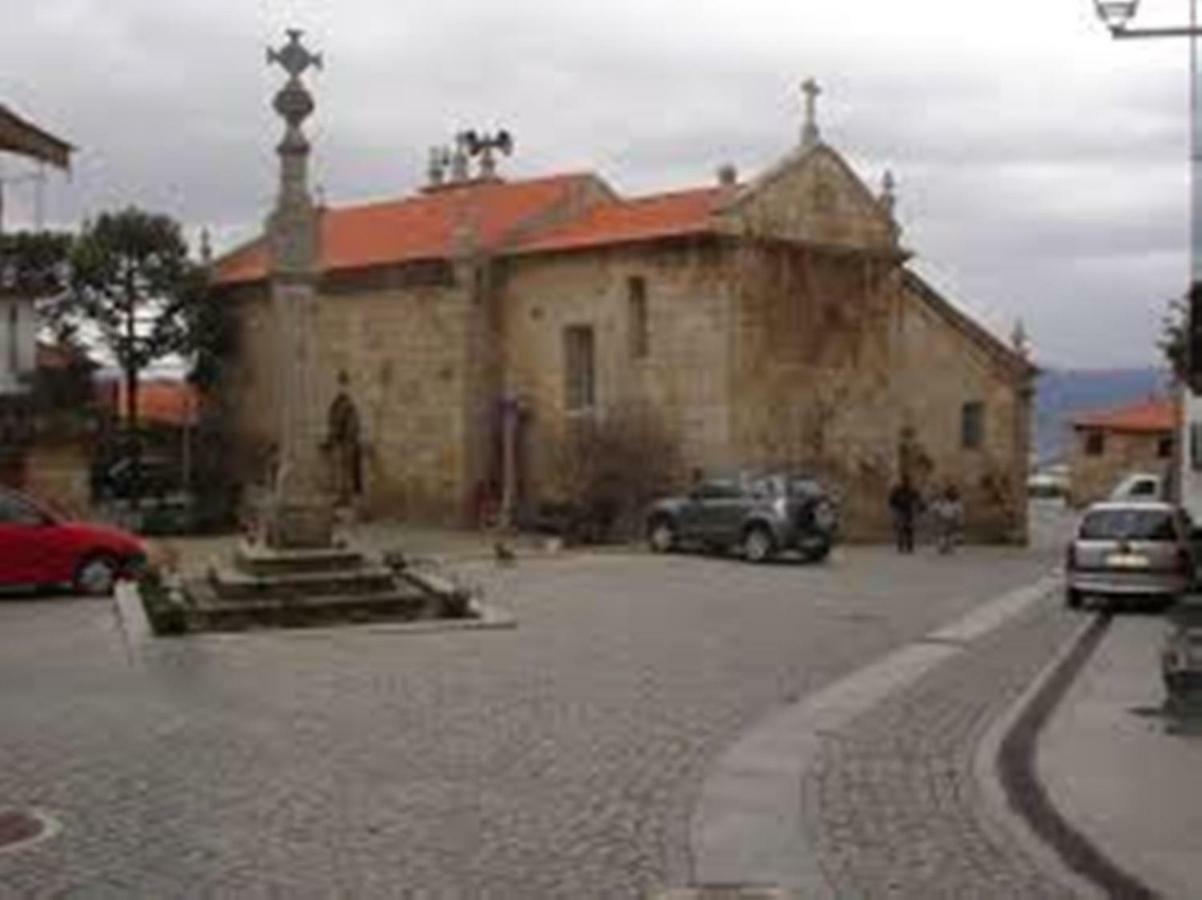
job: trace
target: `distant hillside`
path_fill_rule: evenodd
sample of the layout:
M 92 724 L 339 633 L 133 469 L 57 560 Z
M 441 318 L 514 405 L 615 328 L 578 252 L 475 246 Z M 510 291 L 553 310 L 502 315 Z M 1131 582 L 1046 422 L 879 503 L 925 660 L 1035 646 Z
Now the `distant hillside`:
M 1149 367 L 1128 369 L 1046 369 L 1038 380 L 1033 425 L 1035 450 L 1038 459 L 1044 461 L 1058 456 L 1067 449 L 1069 422 L 1075 414 L 1139 401 L 1153 394 L 1163 394 L 1167 391 L 1168 377 L 1166 370 Z

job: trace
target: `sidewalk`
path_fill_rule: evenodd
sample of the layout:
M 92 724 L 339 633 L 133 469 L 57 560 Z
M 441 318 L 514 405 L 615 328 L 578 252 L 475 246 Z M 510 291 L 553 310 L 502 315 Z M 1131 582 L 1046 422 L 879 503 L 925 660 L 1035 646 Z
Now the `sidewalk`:
M 1167 625 L 1160 615 L 1126 614 L 1115 616 L 1105 636 L 1040 735 L 1036 767 L 1052 802 L 1064 816 L 1110 860 L 1158 894 L 1168 897 L 1197 896 L 1202 889 L 1202 734 L 1171 734 L 1168 721 L 1159 714 L 1165 695 L 1160 679 L 1158 650 Z

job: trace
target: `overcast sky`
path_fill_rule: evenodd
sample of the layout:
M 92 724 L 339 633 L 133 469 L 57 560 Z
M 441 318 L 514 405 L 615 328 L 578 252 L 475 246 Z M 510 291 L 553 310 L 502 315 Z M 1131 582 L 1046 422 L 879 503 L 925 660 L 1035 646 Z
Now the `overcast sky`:
M 1000 4 L 953 0 L 438 0 L 0 0 L 0 100 L 80 147 L 70 181 L 53 175 L 44 195 L 47 222 L 74 225 L 82 216 L 133 203 L 212 229 L 220 248 L 255 232 L 272 201 L 278 121 L 268 106 L 280 76 L 265 65 L 264 49 L 294 23 L 326 57 L 326 69 L 311 78 L 319 109 L 312 121 L 316 178 L 330 204 L 405 194 L 422 183 L 427 148 L 462 128 L 509 128 L 518 148 L 501 170 L 512 178 L 568 170 L 595 170 L 623 193 L 649 192 L 710 182 L 719 163 L 732 162 L 749 178 L 793 147 L 801 123 L 800 81 L 811 75 L 822 83 L 821 132 L 875 188 L 885 167 L 894 171 L 906 244 L 937 285 L 1004 334 L 1017 316 L 1025 321 L 1042 364 L 1110 367 L 1158 362 L 1154 343 L 1165 301 L 1184 292 L 1188 277 L 1188 42 L 1180 39 L 1114 42 L 1094 17 L 1091 0 L 1012 0 Z M 1188 15 L 1188 0 L 1144 0 L 1137 24 L 1181 24 Z M 7 228 L 31 225 L 33 189 L 19 180 L 8 187 Z M 18 180 L 29 167 L 6 156 L 0 174 Z

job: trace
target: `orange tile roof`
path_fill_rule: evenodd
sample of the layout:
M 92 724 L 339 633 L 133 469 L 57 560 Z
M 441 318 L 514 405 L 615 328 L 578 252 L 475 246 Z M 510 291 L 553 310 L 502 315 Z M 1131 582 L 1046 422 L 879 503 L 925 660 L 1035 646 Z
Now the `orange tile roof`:
M 1167 398 L 1153 398 L 1142 402 L 1111 409 L 1084 414 L 1073 418 L 1073 427 L 1080 429 L 1097 429 L 1113 431 L 1141 433 L 1174 432 L 1177 426 L 1179 414 L 1178 402 Z
M 727 190 L 720 186 L 646 196 L 618 202 L 593 206 L 575 219 L 519 241 L 512 249 L 517 253 L 572 249 L 702 233 L 712 229 L 712 216 Z
M 464 225 L 471 227 L 481 248 L 496 249 L 521 227 L 550 212 L 556 206 L 571 201 L 574 195 L 596 182 L 594 175 L 570 174 L 516 182 L 477 182 L 392 201 L 325 210 L 321 220 L 322 271 L 363 268 L 375 265 L 450 258 L 454 250 L 457 230 Z M 259 280 L 267 274 L 267 254 L 262 238 L 229 254 L 218 263 L 216 281 L 226 284 Z
M 138 419 L 141 424 L 156 424 L 180 427 L 186 424 L 195 424 L 199 416 L 200 394 L 192 385 L 181 381 L 155 380 L 140 382 L 138 388 Z M 115 382 L 105 398 L 109 402 L 115 404 L 115 411 L 120 418 L 125 419 L 127 394 L 124 381 Z
M 394 201 L 327 210 L 322 217 L 322 271 L 347 270 L 376 265 L 449 258 L 454 252 L 457 227 L 471 224 L 481 249 L 518 253 L 566 250 L 700 233 L 711 229 L 711 217 L 725 190 L 717 186 L 622 200 L 602 200 L 585 207 L 574 218 L 538 227 L 541 219 L 591 184 L 602 184 L 591 175 L 561 175 L 527 181 L 480 183 L 444 189 Z M 256 281 L 267 275 L 267 254 L 262 238 L 229 254 L 218 263 L 216 281 L 222 284 Z

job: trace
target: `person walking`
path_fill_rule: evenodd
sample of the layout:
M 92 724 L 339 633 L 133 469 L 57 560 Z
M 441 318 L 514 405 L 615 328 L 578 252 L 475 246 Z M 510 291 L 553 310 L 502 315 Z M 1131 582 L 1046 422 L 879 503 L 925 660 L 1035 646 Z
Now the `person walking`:
M 905 477 L 890 491 L 889 504 L 892 514 L 898 553 L 914 553 L 914 541 L 915 521 L 921 506 L 921 497 Z
M 963 508 L 955 485 L 949 485 L 933 503 L 931 509 L 936 530 L 938 549 L 941 554 L 947 554 L 952 552 L 959 540 L 959 534 L 963 517 Z

